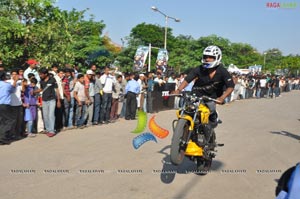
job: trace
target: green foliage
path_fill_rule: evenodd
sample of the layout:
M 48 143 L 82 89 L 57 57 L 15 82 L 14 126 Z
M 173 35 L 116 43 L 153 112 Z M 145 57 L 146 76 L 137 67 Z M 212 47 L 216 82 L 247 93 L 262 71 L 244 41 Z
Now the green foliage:
M 284 57 L 279 49 L 271 49 L 266 52 L 267 54 L 257 52 L 257 50 L 249 44 L 243 43 L 231 43 L 228 39 L 215 35 L 211 35 L 197 39 L 195 39 L 190 36 L 179 35 L 175 38 L 172 34 L 172 29 L 168 28 L 168 43 L 167 47 L 169 52 L 169 66 L 173 68 L 177 72 L 183 72 L 189 69 L 189 68 L 197 66 L 201 64 L 202 53 L 205 47 L 212 45 L 216 45 L 220 47 L 223 55 L 222 62 L 226 67 L 233 64 L 241 68 L 247 68 L 252 65 L 263 65 L 263 72 L 274 72 L 276 68 L 287 68 L 292 71 L 299 70 L 300 63 L 299 62 L 299 56 L 290 56 Z M 158 47 L 162 47 L 164 39 L 164 28 L 154 25 L 142 23 L 133 28 L 130 35 L 127 39 L 128 41 L 128 45 L 117 57 L 123 67 L 130 70 L 132 66 L 134 54 L 138 45 L 149 45 L 150 42 L 152 46 Z M 152 49 L 151 65 L 153 70 L 158 49 Z
M 199 65 L 200 65 L 201 58 L 200 60 L 200 54 L 199 50 L 195 44 L 196 44 L 195 40 L 190 36 L 185 36 L 181 35 L 176 38 L 176 42 L 174 42 L 174 47 L 169 53 L 170 60 L 169 63 L 170 66 L 174 67 L 174 70 L 178 72 L 178 73 L 186 71 L 188 68 Z
M 163 48 L 164 44 L 164 40 L 165 28 L 157 25 L 143 23 L 139 24 L 132 28 L 130 35 L 126 39 L 127 43 L 126 47 L 121 47 L 115 44 L 106 36 L 102 37 L 102 32 L 105 27 L 104 21 L 95 21 L 92 15 L 89 19 L 85 16 L 86 10 L 78 11 L 74 9 L 70 11 L 62 10 L 54 6 L 54 0 L 0 0 L 0 59 L 3 60 L 5 65 L 11 67 L 23 65 L 28 58 L 35 58 L 44 66 L 49 66 L 53 63 L 68 64 L 72 64 L 77 63 L 84 67 L 92 63 L 94 63 L 100 66 L 109 65 L 116 60 L 120 63 L 120 71 L 132 71 L 133 60 L 136 50 L 139 45 L 152 45 L 151 65 L 151 69 L 155 69 L 155 64 L 158 48 Z M 202 53 L 205 47 L 209 45 L 216 45 L 221 48 L 223 55 L 222 63 L 226 66 L 233 64 L 241 68 L 246 68 L 251 65 L 263 65 L 263 71 L 268 72 L 273 72 L 277 69 L 288 69 L 292 73 L 299 70 L 300 62 L 300 56 L 296 55 L 282 56 L 280 49 L 270 49 L 261 54 L 253 47 L 249 44 L 241 43 L 232 43 L 228 39 L 215 35 L 211 35 L 195 39 L 190 36 L 181 35 L 174 37 L 172 33 L 172 29 L 168 27 L 167 36 L 167 48 L 169 52 L 169 66 L 173 68 L 176 72 L 183 72 L 191 68 L 201 64 Z
M 141 23 L 142 24 L 139 24 L 133 28 L 132 28 L 130 36 L 132 38 L 141 40 L 139 45 L 149 45 L 150 42 L 151 44 L 151 45 L 159 48 L 163 48 L 164 44 L 165 27 L 157 26 L 157 25 Z M 172 42 L 174 38 L 172 34 L 172 29 L 168 28 L 167 33 L 167 35 L 168 47 L 172 47 Z
M 53 6 L 54 0 L 1 0 L 0 23 L 1 27 L 0 34 L 0 56 L 6 65 L 15 66 L 19 66 L 23 64 L 30 58 L 35 58 L 44 66 L 50 66 L 53 62 L 62 64 L 78 62 L 83 65 L 93 61 L 97 62 L 98 56 L 89 56 L 103 50 L 105 51 L 105 56 L 110 56 L 102 41 L 101 35 L 105 25 L 102 21 L 96 23 L 92 17 L 88 20 L 84 20 L 86 10 L 78 11 L 74 9 L 71 11 L 65 11 Z
M 282 58 L 281 63 L 275 67 L 277 68 L 275 69 L 287 69 L 290 73 L 291 74 L 295 74 L 299 73 L 300 67 L 299 68 L 300 64 L 300 57 L 299 55 L 293 56 L 294 55 L 289 55 L 287 56 Z

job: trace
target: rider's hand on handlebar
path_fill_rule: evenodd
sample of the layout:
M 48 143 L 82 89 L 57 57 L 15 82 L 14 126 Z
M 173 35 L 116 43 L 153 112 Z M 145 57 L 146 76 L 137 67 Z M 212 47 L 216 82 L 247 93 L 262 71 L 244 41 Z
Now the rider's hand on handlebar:
M 220 97 L 216 99 L 218 101 L 217 104 L 221 104 L 221 105 L 225 104 L 225 99 L 224 99 L 221 97 Z

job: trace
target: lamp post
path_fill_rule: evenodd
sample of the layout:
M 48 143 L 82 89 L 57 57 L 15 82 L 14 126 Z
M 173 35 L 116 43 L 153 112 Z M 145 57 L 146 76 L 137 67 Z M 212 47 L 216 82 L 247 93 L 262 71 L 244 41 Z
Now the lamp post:
M 164 43 L 164 49 L 167 49 L 167 33 L 168 23 L 168 19 L 172 19 L 176 22 L 180 22 L 180 19 L 169 16 L 159 10 L 157 7 L 153 6 L 152 5 L 151 9 L 156 12 L 158 12 L 164 16 L 165 18 L 165 28 Z
M 278 52 L 279 51 L 274 51 L 270 52 L 266 52 L 262 53 L 264 54 L 264 64 L 263 66 L 266 70 L 266 55 L 269 54 L 274 54 Z
M 122 45 L 122 49 L 124 47 L 124 43 L 125 43 L 123 38 L 121 38 Z
M 266 68 L 265 66 L 266 62 L 266 56 L 267 52 L 262 53 L 264 54 L 264 63 L 263 67 Z

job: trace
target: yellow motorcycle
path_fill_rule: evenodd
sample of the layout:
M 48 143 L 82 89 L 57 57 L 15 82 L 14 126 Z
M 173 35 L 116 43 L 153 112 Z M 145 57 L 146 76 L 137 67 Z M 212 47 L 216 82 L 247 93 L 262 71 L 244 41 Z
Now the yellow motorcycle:
M 204 175 L 208 173 L 211 167 L 212 160 L 215 156 L 215 146 L 223 146 L 223 144 L 216 144 L 216 136 L 214 130 L 209 123 L 210 110 L 205 103 L 209 101 L 219 102 L 212 98 L 204 96 L 198 97 L 194 94 L 188 94 L 186 95 L 181 95 L 184 99 L 184 104 L 182 108 L 176 111 L 176 114 L 178 119 L 173 121 L 173 135 L 171 143 L 171 150 L 170 155 L 172 164 L 177 165 L 181 164 L 185 156 L 197 164 L 197 173 Z M 217 123 L 222 123 L 219 119 Z

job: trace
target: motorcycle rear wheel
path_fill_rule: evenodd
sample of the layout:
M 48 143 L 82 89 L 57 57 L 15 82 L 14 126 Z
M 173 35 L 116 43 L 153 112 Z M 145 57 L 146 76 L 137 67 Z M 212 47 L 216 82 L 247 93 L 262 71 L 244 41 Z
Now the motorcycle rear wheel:
M 184 159 L 186 146 L 182 147 L 184 141 L 186 144 L 188 140 L 189 130 L 189 126 L 188 121 L 183 119 L 179 119 L 175 128 L 174 131 L 171 143 L 171 153 L 170 151 L 171 160 L 172 164 L 177 165 L 181 164 L 183 160 Z

